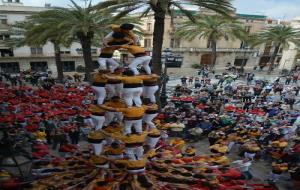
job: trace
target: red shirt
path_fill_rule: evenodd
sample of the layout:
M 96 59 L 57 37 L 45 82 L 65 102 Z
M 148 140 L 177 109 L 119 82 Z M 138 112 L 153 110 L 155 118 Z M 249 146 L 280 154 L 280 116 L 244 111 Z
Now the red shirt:
M 239 179 L 241 177 L 241 173 L 237 170 L 233 168 L 229 168 L 225 173 L 220 173 L 220 176 L 223 177 L 227 177 L 231 179 Z

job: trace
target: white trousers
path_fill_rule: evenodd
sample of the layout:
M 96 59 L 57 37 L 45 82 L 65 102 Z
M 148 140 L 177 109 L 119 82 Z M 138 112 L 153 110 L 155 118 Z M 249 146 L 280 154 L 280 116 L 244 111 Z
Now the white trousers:
M 125 158 L 124 157 L 123 154 L 119 154 L 121 155 L 108 155 L 108 158 L 116 160 L 121 159 Z
M 125 152 L 127 157 L 131 160 L 139 160 L 143 158 L 144 149 L 143 146 L 139 146 L 137 147 L 125 147 Z
M 100 142 L 102 143 L 92 143 L 93 148 L 95 156 L 96 155 L 100 155 L 102 153 L 104 142 Z
M 119 122 L 122 122 L 123 118 L 123 114 L 120 112 L 106 112 L 105 117 L 105 125 L 108 125 L 115 120 Z
M 244 155 L 244 157 L 250 159 L 250 160 L 254 160 L 254 158 L 256 154 L 257 153 L 251 153 L 245 152 Z
M 93 125 L 95 129 L 95 130 L 99 130 L 102 129 L 103 125 L 105 121 L 105 116 L 101 116 L 91 115 L 91 117 L 93 120 L 94 125 Z
M 146 114 L 143 116 L 143 120 L 145 124 L 146 122 L 148 129 L 151 129 L 156 128 L 155 124 L 151 121 L 159 114 L 156 113 L 154 114 Z
M 106 96 L 106 92 L 105 87 L 102 87 L 92 86 L 92 89 L 95 91 L 97 102 L 99 105 L 103 104 L 104 101 Z
M 149 56 L 143 56 L 141 57 L 136 57 L 128 67 L 133 71 L 135 75 L 138 75 L 139 73 L 138 69 L 137 71 L 137 66 L 140 65 L 142 65 L 147 74 L 151 74 L 151 69 L 149 65 L 150 62 L 152 58 Z
M 132 132 L 132 130 L 131 129 L 133 125 L 134 127 L 136 132 L 138 133 L 142 133 L 142 119 L 138 120 L 124 120 L 124 133 L 125 135 L 133 133 Z
M 159 88 L 157 85 L 155 86 L 144 86 L 143 89 L 143 98 L 148 98 L 150 99 L 152 103 L 156 103 L 156 99 L 155 94 L 156 92 Z
M 94 123 L 93 122 L 92 118 L 88 117 L 89 118 L 84 118 L 84 124 L 86 124 L 92 126 L 93 126 Z
M 156 147 L 156 145 L 158 142 L 160 138 L 160 137 L 155 138 L 147 136 L 146 141 L 145 145 L 146 144 L 147 145 L 152 149 Z
M 118 84 L 107 84 L 106 86 L 107 92 L 108 90 L 107 94 L 109 95 L 107 95 L 109 98 L 113 98 L 111 97 L 116 96 L 121 97 L 122 93 L 123 85 L 122 83 Z
M 127 106 L 131 107 L 133 105 L 133 101 L 134 102 L 136 106 L 140 107 L 142 104 L 141 97 L 142 91 L 143 93 L 143 89 L 142 87 L 138 87 L 136 88 L 124 88 L 123 91 L 123 98 Z
M 119 68 L 119 63 L 112 58 L 98 58 L 98 60 L 97 60 L 100 66 L 99 69 L 107 69 L 107 67 L 106 63 L 108 63 L 108 66 L 111 72 L 115 72 L 114 71 L 118 66 Z
M 128 173 L 133 174 L 144 173 L 145 172 L 145 168 L 141 169 L 135 170 L 127 170 Z

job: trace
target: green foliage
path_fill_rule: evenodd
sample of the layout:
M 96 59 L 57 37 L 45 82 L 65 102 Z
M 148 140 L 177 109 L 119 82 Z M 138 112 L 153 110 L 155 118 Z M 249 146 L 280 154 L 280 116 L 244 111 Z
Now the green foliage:
M 199 64 L 193 64 L 192 63 L 191 68 L 196 69 L 201 69 L 201 65 Z
M 299 46 L 300 44 L 300 31 L 297 29 L 295 29 L 290 26 L 281 25 L 277 25 L 277 26 L 270 27 L 252 36 L 252 45 L 256 46 L 261 44 L 270 43 L 274 45 L 275 46 L 280 46 L 284 48 L 285 48 L 289 47 L 289 43 L 293 43 Z
M 247 40 L 247 34 L 242 24 L 239 22 L 233 19 L 225 18 L 218 15 L 206 15 L 204 16 L 200 16 L 196 17 L 196 22 L 188 21 L 185 22 L 180 25 L 178 30 L 176 32 L 176 36 L 179 38 L 183 38 L 191 41 L 192 40 L 198 37 L 201 38 L 216 42 L 221 39 L 230 40 L 232 40 L 236 38 L 244 40 Z
M 85 67 L 81 65 L 78 65 L 76 68 L 76 72 L 83 73 L 85 72 Z
M 149 14 L 151 10 L 155 12 L 160 12 L 163 16 L 166 14 L 171 14 L 172 10 L 176 9 L 181 10 L 182 13 L 192 20 L 194 20 L 193 13 L 187 10 L 184 6 L 188 1 L 168 0 L 108 0 L 99 3 L 93 8 L 97 9 L 101 9 L 105 8 L 109 11 L 113 11 L 118 13 L 115 18 L 120 18 L 127 15 L 131 12 L 139 10 L 144 10 L 144 12 L 140 15 L 145 16 Z M 221 14 L 229 16 L 233 12 L 233 8 L 231 2 L 227 0 L 189 0 L 188 3 L 195 6 L 209 9 Z

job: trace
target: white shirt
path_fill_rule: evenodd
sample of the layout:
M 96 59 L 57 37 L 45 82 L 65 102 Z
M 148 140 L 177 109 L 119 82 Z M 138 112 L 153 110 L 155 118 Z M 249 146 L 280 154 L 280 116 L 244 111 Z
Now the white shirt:
M 242 160 L 237 160 L 233 162 L 232 163 L 236 169 L 240 171 L 240 172 L 244 172 L 249 171 L 249 169 L 252 164 L 252 163 L 251 161 L 245 162 Z

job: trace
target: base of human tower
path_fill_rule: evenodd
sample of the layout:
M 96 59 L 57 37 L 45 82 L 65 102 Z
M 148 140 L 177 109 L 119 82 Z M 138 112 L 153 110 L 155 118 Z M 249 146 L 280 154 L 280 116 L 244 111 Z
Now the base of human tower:
M 35 181 L 22 187 L 22 189 L 42 190 L 71 189 L 96 190 L 185 190 L 252 189 L 267 189 L 272 190 L 273 188 L 267 185 L 241 180 L 241 175 L 237 174 L 226 178 L 222 177 L 223 173 L 232 169 L 230 166 L 230 161 L 226 156 L 221 149 L 216 149 L 212 155 L 196 155 L 196 150 L 190 147 L 186 148 L 186 144 L 181 138 L 171 139 L 166 138 L 166 129 L 159 124 L 155 117 L 158 113 L 157 105 L 148 98 L 142 97 L 143 101 L 137 97 L 130 99 L 124 100 L 124 97 L 128 98 L 125 92 L 140 90 L 140 89 L 123 89 L 127 87 L 136 88 L 142 88 L 143 81 L 152 79 L 157 80 L 157 76 L 153 75 L 119 75 L 113 78 L 108 71 L 101 71 L 94 74 L 94 79 L 103 81 L 94 81 L 93 85 L 98 84 L 102 84 L 112 79 L 121 81 L 123 85 L 122 97 L 111 96 L 109 90 L 103 99 L 105 99 L 100 105 L 96 98 L 104 94 L 96 94 L 94 103 L 90 105 L 88 109 L 89 115 L 93 121 L 93 130 L 89 133 L 88 138 L 89 146 L 76 152 L 70 153 L 68 157 L 47 161 L 49 162 L 37 161 L 34 165 L 34 171 L 37 177 Z M 128 81 L 140 82 L 141 85 L 128 85 Z M 136 104 L 141 102 L 145 103 L 141 105 Z M 142 92 L 138 94 L 141 99 Z

